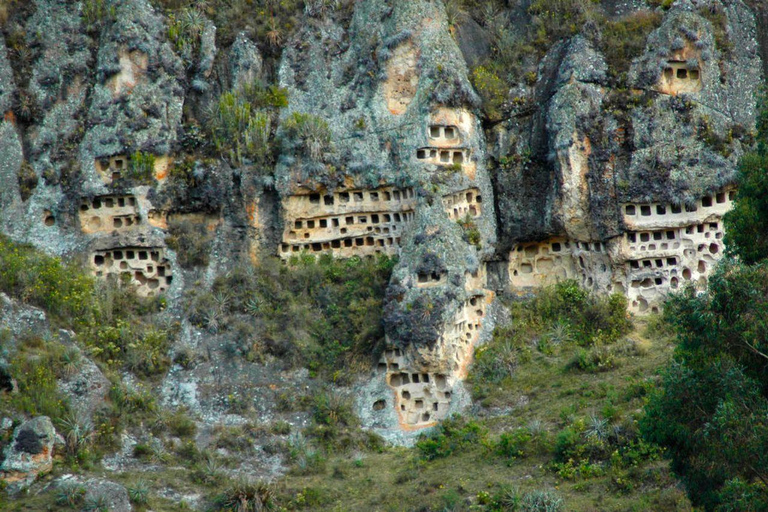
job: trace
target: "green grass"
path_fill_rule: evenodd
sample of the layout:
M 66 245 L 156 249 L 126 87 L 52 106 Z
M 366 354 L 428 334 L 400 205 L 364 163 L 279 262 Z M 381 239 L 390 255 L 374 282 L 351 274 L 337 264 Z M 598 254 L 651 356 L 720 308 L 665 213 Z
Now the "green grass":
M 632 344 L 618 339 L 614 345 L 630 349 L 616 351 L 616 365 L 612 369 L 596 372 L 575 371 L 568 366 L 580 347 L 574 342 L 564 342 L 548 354 L 538 351 L 534 338 L 529 339 L 529 356 L 518 361 L 512 374 L 494 385 L 481 399 L 486 411 L 495 411 L 499 415 L 487 418 L 464 418 L 448 423 L 414 449 L 389 448 L 380 453 L 364 453 L 355 461 L 346 456 L 327 456 L 323 470 L 312 474 L 290 474 L 280 482 L 280 502 L 290 510 L 445 510 L 468 510 L 467 501 L 476 504 L 472 510 L 504 510 L 493 505 L 510 486 L 521 493 L 552 489 L 564 499 L 566 510 L 691 510 L 684 492 L 679 487 L 656 447 L 642 446 L 639 440 L 616 447 L 585 439 L 602 425 L 622 425 L 629 433 L 640 414 L 648 391 L 655 383 L 657 370 L 670 359 L 673 345 L 657 318 L 636 321 Z M 571 455 L 579 451 L 591 450 L 599 455 L 582 464 L 558 461 L 559 452 Z

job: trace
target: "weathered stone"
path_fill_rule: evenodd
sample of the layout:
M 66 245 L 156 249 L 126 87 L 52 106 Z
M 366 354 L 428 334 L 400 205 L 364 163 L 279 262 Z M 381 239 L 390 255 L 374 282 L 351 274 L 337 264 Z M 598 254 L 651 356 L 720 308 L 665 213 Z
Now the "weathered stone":
M 41 416 L 23 423 L 14 430 L 13 439 L 4 451 L 5 459 L 0 468 L 1 478 L 5 482 L 10 493 L 16 493 L 31 485 L 40 474 L 50 471 L 52 467 L 53 448 L 56 435 L 53 425 L 48 417 Z

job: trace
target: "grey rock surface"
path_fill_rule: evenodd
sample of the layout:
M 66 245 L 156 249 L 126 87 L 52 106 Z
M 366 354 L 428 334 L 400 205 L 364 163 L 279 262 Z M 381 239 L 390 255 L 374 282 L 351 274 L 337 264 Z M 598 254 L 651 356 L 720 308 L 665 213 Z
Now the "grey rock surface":
M 18 493 L 33 483 L 39 474 L 52 470 L 52 462 L 53 450 L 56 433 L 52 423 L 48 417 L 40 416 L 23 423 L 14 430 L 12 441 L 4 451 L 4 460 L 0 468 L 1 477 L 7 486 L 7 490 L 12 494 Z

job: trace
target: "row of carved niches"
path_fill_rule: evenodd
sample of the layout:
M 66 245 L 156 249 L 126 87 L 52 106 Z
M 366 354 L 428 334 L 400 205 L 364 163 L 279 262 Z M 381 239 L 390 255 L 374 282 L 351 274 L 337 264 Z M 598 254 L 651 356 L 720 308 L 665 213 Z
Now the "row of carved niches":
M 451 369 L 456 378 L 462 379 L 466 376 L 469 364 L 472 360 L 475 346 L 478 340 L 486 312 L 486 304 L 485 295 L 477 294 L 464 301 L 450 323 L 446 325 L 437 344 L 447 354 L 452 354 Z
M 701 198 L 693 204 L 686 206 L 658 203 L 622 204 L 625 223 L 630 230 L 605 242 L 584 242 L 555 238 L 542 242 L 520 244 L 509 253 L 509 267 L 510 284 L 517 289 L 537 288 L 566 279 L 577 279 L 586 287 L 601 292 L 626 294 L 630 310 L 640 314 L 657 312 L 668 294 L 689 283 L 699 290 L 705 289 L 712 270 L 723 255 L 724 228 L 722 217 L 732 206 L 735 195 L 735 190 L 726 190 Z
M 96 158 L 94 162 L 94 167 L 103 183 L 108 185 L 128 176 L 131 164 L 129 156 L 122 154 L 107 156 Z M 171 164 L 171 157 L 166 155 L 152 156 L 152 166 L 151 173 L 153 178 L 159 181 L 164 180 L 167 176 L 169 168 Z
M 104 278 L 114 277 L 121 283 L 133 286 L 139 296 L 153 296 L 165 292 L 172 282 L 172 275 L 170 263 L 165 257 L 163 247 L 120 247 L 116 248 L 96 251 L 91 254 L 90 263 L 92 270 L 97 277 Z
M 699 92 L 702 88 L 702 81 L 701 70 L 697 59 L 691 59 L 689 60 L 669 60 L 665 66 L 658 87 L 660 92 L 673 95 Z
M 450 219 L 455 220 L 461 220 L 468 217 L 475 218 L 480 216 L 482 212 L 482 197 L 478 188 L 473 188 L 452 194 L 447 195 L 443 197 L 443 204 Z
M 462 148 L 451 149 L 427 147 L 417 149 L 417 159 L 432 164 L 444 166 L 461 166 L 469 160 L 469 150 Z
M 732 204 L 737 191 L 730 189 L 711 195 L 704 196 L 691 205 L 683 205 L 663 203 L 629 203 L 622 205 L 622 210 L 624 222 L 628 229 L 641 232 L 645 228 L 655 228 L 666 225 L 670 227 L 695 224 L 711 216 L 721 217 L 732 208 Z
M 401 237 L 407 225 L 413 221 L 416 196 L 413 188 L 397 189 L 389 186 L 377 189 L 342 190 L 332 193 L 315 193 L 289 196 L 283 203 L 286 222 L 279 253 L 281 257 L 287 258 L 303 251 L 314 253 L 328 252 L 340 257 L 365 256 L 379 253 L 397 254 Z
M 452 397 L 452 379 L 447 375 L 439 373 L 406 370 L 407 362 L 399 348 L 390 348 L 385 351 L 379 363 L 379 371 L 384 374 L 388 385 L 394 392 L 394 405 L 401 427 L 408 428 L 420 428 L 430 426 L 447 417 Z M 386 407 L 386 403 L 377 402 L 372 405 L 375 410 Z
M 121 231 L 142 224 L 136 197 L 132 195 L 104 195 L 82 200 L 79 210 L 79 218 L 81 230 L 86 233 Z
M 385 351 L 378 365 L 379 371 L 384 374 L 388 385 L 394 392 L 394 405 L 401 426 L 405 428 L 421 428 L 430 426 L 446 417 L 451 405 L 453 390 L 453 383 L 465 377 L 477 342 L 486 312 L 486 302 L 484 294 L 477 294 L 464 301 L 458 311 L 446 326 L 438 341 L 431 350 L 441 352 L 441 356 L 447 359 L 448 372 L 434 372 L 415 369 L 399 348 L 391 348 Z M 376 402 L 373 409 L 380 409 L 387 405 Z

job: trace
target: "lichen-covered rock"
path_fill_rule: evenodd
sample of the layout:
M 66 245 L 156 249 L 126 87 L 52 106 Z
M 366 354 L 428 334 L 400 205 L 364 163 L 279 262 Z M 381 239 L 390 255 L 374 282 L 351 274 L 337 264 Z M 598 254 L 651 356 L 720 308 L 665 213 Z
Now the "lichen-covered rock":
M 5 459 L 0 467 L 1 478 L 6 484 L 10 493 L 16 493 L 31 485 L 39 474 L 49 472 L 52 468 L 53 449 L 56 435 L 52 422 L 48 417 L 41 416 L 25 422 L 15 429 L 11 443 L 7 446 L 4 452 Z
M 66 374 L 58 381 L 58 389 L 66 395 L 69 400 L 69 404 L 79 418 L 91 418 L 93 414 L 102 404 L 110 388 L 111 384 L 94 362 L 85 356 L 77 346 L 73 337 L 73 333 L 61 330 L 59 334 L 59 342 L 65 345 L 72 352 L 71 356 L 76 363 L 76 371 Z
M 111 512 L 132 512 L 132 507 L 128 493 L 125 487 L 117 483 L 104 479 L 95 478 L 87 479 L 71 474 L 67 474 L 56 479 L 54 483 L 55 488 L 60 490 L 77 489 L 82 492 L 82 499 L 85 504 L 95 510 L 107 510 Z
M 646 105 L 634 109 L 631 114 L 633 130 L 631 164 L 620 173 L 618 193 L 623 201 L 657 201 L 690 203 L 707 192 L 718 190 L 734 181 L 737 162 L 743 151 L 741 137 L 753 128 L 755 116 L 754 97 L 760 82 L 760 65 L 755 38 L 754 18 L 741 2 L 730 3 L 728 7 L 715 0 L 707 8 L 720 10 L 727 20 L 729 44 L 727 48 L 718 48 L 711 22 L 685 4 L 676 5 L 665 18 L 660 28 L 649 36 L 646 53 L 636 62 L 630 73 L 630 81 L 634 87 L 648 92 Z
M 10 62 L 8 58 L 8 50 L 5 43 L 5 39 L 0 35 L 0 112 L 3 116 L 11 110 L 15 86 L 13 78 L 13 73 Z
M 231 85 L 233 89 L 249 84 L 261 77 L 262 69 L 262 60 L 261 55 L 257 47 L 245 34 L 241 33 L 236 38 L 229 51 L 228 66 L 229 64 L 229 77 Z
M 96 159 L 118 155 L 129 155 L 138 150 L 160 156 L 169 156 L 176 142 L 184 100 L 184 90 L 182 83 L 184 72 L 182 61 L 174 52 L 167 38 L 163 20 L 147 0 L 120 0 L 115 3 L 115 21 L 106 25 L 101 35 L 96 67 L 97 76 L 88 117 L 88 128 L 80 148 L 80 164 L 90 189 L 101 183 L 95 168 Z

